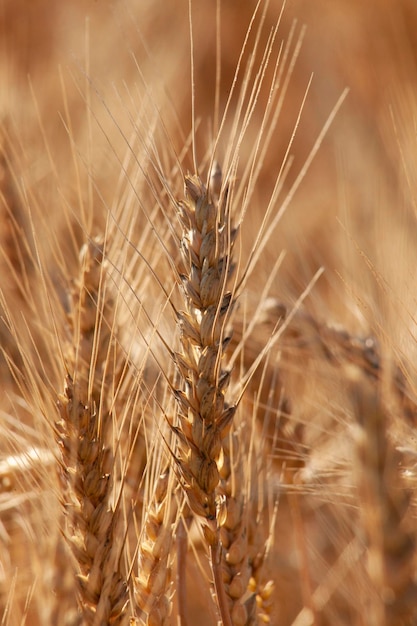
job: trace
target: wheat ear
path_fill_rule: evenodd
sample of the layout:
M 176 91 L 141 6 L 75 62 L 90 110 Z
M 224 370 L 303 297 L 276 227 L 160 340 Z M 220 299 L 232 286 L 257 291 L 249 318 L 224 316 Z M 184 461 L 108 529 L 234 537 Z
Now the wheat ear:
M 90 398 L 101 411 L 103 418 L 107 418 L 113 399 L 111 389 L 116 386 L 115 353 L 117 343 L 116 339 L 115 312 L 117 308 L 111 293 L 111 282 L 108 278 L 103 238 L 97 237 L 84 244 L 80 252 L 81 272 L 71 291 L 71 301 L 69 319 L 73 336 L 68 351 L 68 362 L 74 366 L 74 378 L 86 398 Z
M 82 273 L 77 286 L 79 295 L 73 300 L 72 316 L 73 340 L 67 363 L 73 374 L 67 375 L 64 393 L 60 396 L 58 404 L 61 419 L 57 426 L 62 457 L 62 499 L 66 521 L 65 535 L 77 562 L 78 599 L 85 623 L 97 626 L 104 623 L 120 624 L 128 599 L 127 584 L 120 567 L 123 533 L 117 531 L 120 520 L 120 512 L 115 495 L 115 462 L 112 429 L 112 416 L 107 409 L 111 404 L 111 395 L 107 386 L 100 381 L 108 376 L 111 348 L 114 335 L 111 300 L 106 296 L 106 269 L 103 263 L 103 248 L 96 242 L 91 242 L 82 252 Z
M 231 626 L 230 616 L 224 591 L 222 578 L 219 528 L 222 520 L 219 514 L 221 506 L 217 490 L 219 483 L 219 465 L 222 454 L 222 443 L 230 428 L 235 411 L 225 400 L 225 393 L 229 383 L 230 374 L 222 368 L 221 363 L 228 341 L 224 331 L 234 303 L 233 294 L 227 290 L 227 283 L 233 271 L 231 258 L 234 236 L 231 226 L 227 201 L 211 201 L 208 190 L 198 176 L 187 176 L 185 180 L 186 200 L 178 203 L 178 213 L 182 228 L 181 251 L 186 271 L 181 277 L 186 309 L 178 313 L 178 322 L 180 329 L 181 352 L 176 354 L 175 358 L 184 388 L 175 391 L 179 406 L 178 423 L 173 429 L 178 438 L 179 450 L 176 462 L 182 485 L 186 493 L 191 510 L 203 521 L 203 532 L 209 547 L 218 603 L 224 625 Z
M 172 607 L 169 592 L 171 584 L 171 569 L 170 556 L 176 512 L 175 502 L 172 496 L 172 475 L 167 468 L 156 480 L 154 491 L 149 499 L 143 528 L 141 534 L 138 555 L 138 576 L 134 579 L 135 595 L 135 600 L 140 613 L 139 623 L 148 626 L 165 626 L 168 622 Z
M 62 458 L 64 485 L 63 502 L 67 521 L 65 534 L 78 564 L 77 574 L 79 602 L 86 624 L 97 626 L 103 623 L 119 623 L 127 603 L 127 585 L 119 569 L 121 546 L 116 531 L 118 517 L 112 509 L 112 475 L 114 460 L 110 450 L 104 446 L 98 425 L 97 415 L 94 407 L 82 403 L 70 377 L 67 377 L 64 394 L 59 399 L 61 438 Z
M 223 578 L 228 599 L 233 626 L 249 626 L 256 623 L 255 594 L 247 594 L 252 573 L 249 561 L 247 495 L 245 491 L 244 469 L 241 456 L 243 447 L 239 445 L 244 438 L 241 432 L 233 432 L 223 444 L 225 462 L 220 470 L 221 482 L 220 488 L 226 499 L 227 505 L 227 513 L 225 521 L 220 530 L 223 558 Z
M 404 489 L 399 472 L 399 458 L 387 434 L 388 420 L 380 393 L 355 370 L 349 372 L 351 380 L 351 393 L 357 425 L 356 447 L 358 464 L 358 487 L 363 526 L 367 545 L 368 557 L 368 570 L 376 592 L 371 598 L 368 623 L 380 626 L 398 626 L 408 623 L 413 623 L 417 614 L 417 605 L 416 601 L 417 585 L 415 578 L 417 551 L 415 533 L 412 527 L 408 526 L 407 513 L 410 503 L 410 494 Z

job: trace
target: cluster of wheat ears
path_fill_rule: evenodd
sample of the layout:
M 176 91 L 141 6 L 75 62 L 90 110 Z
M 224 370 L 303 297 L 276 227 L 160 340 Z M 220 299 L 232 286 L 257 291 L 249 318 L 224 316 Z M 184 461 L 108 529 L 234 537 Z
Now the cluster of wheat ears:
M 370 1 L 367 17 L 361 2 L 322 2 L 303 57 L 305 32 L 282 2 L 96 2 L 0 1 L 1 38 L 0 167 L 0 626 L 150 625 L 403 626 L 417 624 L 416 466 L 415 289 L 416 234 L 413 114 L 414 97 L 407 88 L 410 75 L 416 77 L 413 42 L 407 39 L 407 26 L 417 21 L 411 2 Z M 320 55 L 319 22 L 334 42 L 347 36 L 352 56 Z M 377 76 L 380 61 L 390 100 L 378 103 L 381 93 L 366 71 L 367 56 Z M 300 2 L 296 7 L 309 22 L 312 2 Z M 319 71 L 317 91 L 305 69 Z

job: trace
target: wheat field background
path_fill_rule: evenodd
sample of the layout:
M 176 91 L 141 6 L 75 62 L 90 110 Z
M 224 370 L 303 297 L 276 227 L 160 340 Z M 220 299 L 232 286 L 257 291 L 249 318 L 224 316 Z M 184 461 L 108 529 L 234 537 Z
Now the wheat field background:
M 219 1 L 0 0 L 0 624 L 5 626 L 137 624 L 322 626 L 403 626 L 417 623 L 416 470 L 416 162 L 417 8 L 413 0 L 323 0 Z

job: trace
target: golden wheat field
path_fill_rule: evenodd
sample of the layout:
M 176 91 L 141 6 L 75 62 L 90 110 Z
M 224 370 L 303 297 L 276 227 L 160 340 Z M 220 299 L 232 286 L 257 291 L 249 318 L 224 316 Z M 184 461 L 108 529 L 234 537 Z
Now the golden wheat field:
M 417 328 L 417 171 L 417 7 L 414 0 L 141 0 L 0 0 L 0 626 L 102 626 L 110 624 L 153 626 L 409 626 L 417 624 L 417 546 L 415 489 L 417 485 Z

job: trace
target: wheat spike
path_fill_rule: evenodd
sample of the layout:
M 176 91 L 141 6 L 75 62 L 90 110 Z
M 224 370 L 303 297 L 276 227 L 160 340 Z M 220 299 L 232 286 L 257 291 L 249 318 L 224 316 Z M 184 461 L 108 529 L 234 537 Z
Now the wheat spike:
M 108 411 L 112 404 L 111 383 L 114 376 L 111 348 L 114 342 L 114 329 L 112 323 L 113 308 L 106 292 L 106 270 L 103 264 L 103 249 L 99 242 L 92 242 L 81 252 L 82 270 L 72 308 L 73 343 L 69 346 L 69 363 L 74 373 L 67 375 L 64 392 L 59 398 L 58 405 L 61 418 L 57 426 L 62 457 L 63 504 L 66 522 L 65 534 L 77 563 L 78 600 L 86 623 L 97 626 L 103 623 L 120 623 L 128 600 L 126 580 L 120 569 L 123 537 L 117 530 L 120 522 L 120 510 L 115 493 L 116 465 L 113 445 L 112 414 Z
M 66 515 L 66 536 L 78 564 L 77 578 L 79 594 L 79 600 L 86 622 L 95 626 L 104 622 L 118 623 L 126 607 L 127 599 L 127 590 L 126 581 L 120 571 L 121 538 L 117 533 L 118 514 L 113 509 L 112 493 L 113 489 L 112 478 L 114 461 L 110 450 L 103 445 L 103 440 L 97 427 L 97 415 L 93 407 L 82 403 L 74 387 L 72 379 L 68 377 L 66 382 L 65 391 L 59 400 L 61 438 L 60 443 L 63 455 L 63 481 L 64 485 L 63 504 Z
M 186 272 L 181 276 L 186 308 L 178 314 L 182 352 L 174 355 L 185 388 L 176 392 L 179 407 L 178 414 L 178 426 L 173 427 L 178 437 L 179 451 L 176 461 L 182 485 L 186 493 L 191 510 L 203 521 L 203 531 L 211 551 L 215 576 L 219 576 L 219 529 L 221 521 L 218 516 L 219 504 L 217 489 L 220 480 L 219 467 L 222 451 L 222 443 L 230 428 L 236 408 L 226 402 L 225 395 L 229 382 L 230 373 L 222 368 L 222 360 L 228 341 L 224 331 L 234 304 L 233 294 L 225 288 L 234 269 L 231 256 L 235 234 L 231 228 L 227 197 L 215 203 L 209 196 L 209 192 L 198 176 L 187 176 L 185 180 L 187 199 L 178 204 L 178 212 L 183 231 L 181 249 Z
M 407 518 L 410 502 L 410 494 L 405 489 L 399 474 L 399 456 L 388 436 L 388 416 L 383 404 L 380 390 L 376 390 L 353 369 L 348 374 L 352 381 L 351 392 L 355 416 L 357 421 L 356 449 L 358 462 L 357 467 L 357 478 L 363 527 L 365 533 L 368 555 L 368 570 L 376 592 L 372 594 L 369 607 L 368 623 L 377 626 L 398 626 L 413 622 L 417 614 L 417 605 L 415 601 L 417 586 L 415 578 L 416 564 L 416 538 L 414 530 Z
M 249 561 L 248 512 L 248 495 L 245 491 L 245 479 L 242 458 L 244 437 L 241 431 L 229 435 L 228 440 L 223 443 L 225 462 L 220 470 L 221 482 L 220 489 L 226 500 L 226 517 L 220 531 L 223 555 L 223 578 L 229 602 L 231 618 L 234 626 L 244 626 L 256 623 L 255 619 L 254 602 L 255 598 L 252 593 L 247 599 L 247 593 L 252 572 Z
M 138 556 L 138 576 L 134 579 L 135 593 L 135 600 L 140 614 L 139 623 L 148 626 L 165 626 L 168 622 L 172 608 L 170 595 L 171 579 L 171 547 L 173 539 L 176 510 L 175 501 L 172 495 L 172 476 L 167 468 L 157 479 L 153 495 L 149 499 L 145 515 L 144 525 L 141 533 Z

